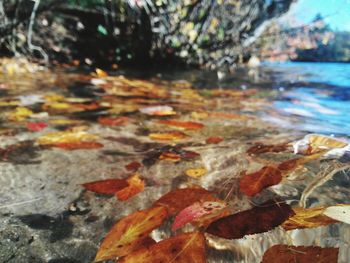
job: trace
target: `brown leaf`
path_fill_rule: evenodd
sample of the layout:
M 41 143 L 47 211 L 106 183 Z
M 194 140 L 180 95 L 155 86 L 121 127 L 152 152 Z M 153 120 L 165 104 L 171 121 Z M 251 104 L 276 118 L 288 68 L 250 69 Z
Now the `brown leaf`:
M 187 121 L 169 120 L 160 120 L 159 123 L 164 124 L 169 126 L 173 126 L 181 128 L 188 130 L 194 130 L 201 129 L 205 126 L 203 124 L 195 122 Z
M 100 117 L 98 120 L 99 123 L 103 125 L 110 126 L 121 126 L 125 124 L 125 123 L 129 121 L 129 118 L 127 117 L 109 117 L 111 118 L 105 117 Z
M 268 145 L 266 145 L 259 143 L 257 144 L 256 144 L 247 150 L 247 152 L 249 155 L 265 153 L 270 152 L 276 152 L 276 153 L 285 151 L 288 149 L 288 145 L 286 144 Z
M 82 186 L 86 189 L 93 192 L 103 194 L 109 194 L 113 195 L 118 191 L 128 186 L 128 182 L 126 180 L 122 179 L 105 179 L 107 180 L 102 180 L 83 184 Z
M 177 162 L 181 160 L 181 155 L 177 153 L 171 152 L 163 152 L 159 157 L 160 160 L 164 160 L 168 161 Z
M 238 239 L 248 235 L 266 232 L 273 229 L 281 224 L 290 217 L 294 215 L 293 211 L 288 204 L 282 202 L 278 203 L 271 201 L 265 203 L 248 210 L 231 215 L 220 219 L 210 224 L 206 231 L 206 232 L 223 238 L 230 239 Z
M 249 196 L 253 196 L 259 193 L 264 189 L 270 186 L 276 185 L 276 184 L 280 183 L 282 179 L 282 175 L 281 171 L 276 168 L 272 166 L 266 166 L 256 172 L 248 174 L 245 174 L 240 180 L 240 191 L 245 194 Z
M 114 258 L 124 256 L 137 249 L 143 242 L 145 238 L 148 238 L 149 233 L 162 224 L 167 215 L 166 208 L 158 206 L 149 209 L 138 211 L 123 218 L 114 225 L 101 244 L 96 256 L 95 262 Z
M 313 247 L 297 246 L 279 245 L 275 245 L 268 249 L 265 253 L 263 257 L 262 263 L 286 263 L 290 262 L 305 263 L 338 263 L 338 256 L 339 248 L 329 248 Z
M 119 200 L 124 201 L 143 191 L 145 186 L 145 184 L 144 180 L 141 179 L 139 174 L 134 174 L 134 175 L 127 179 L 128 185 L 128 186 L 120 190 L 115 193 L 116 196 Z
M 212 193 L 202 188 L 198 187 L 199 188 L 192 188 L 176 189 L 171 191 L 164 195 L 153 204 L 153 206 L 161 206 L 165 207 L 168 211 L 168 216 L 173 216 L 180 212 L 180 211 L 198 201 L 214 201 L 219 200 L 214 197 Z
M 313 228 L 331 224 L 339 222 L 335 220 L 330 218 L 325 215 L 322 215 L 326 208 L 322 207 L 317 207 L 305 209 L 306 208 L 297 207 L 292 209 L 294 210 L 295 215 L 291 217 L 281 225 L 286 230 L 300 229 L 307 228 Z
M 206 143 L 209 144 L 217 144 L 223 141 L 224 139 L 221 137 L 210 137 L 206 139 Z
M 118 263 L 135 263 L 168 262 L 193 263 L 206 263 L 205 252 L 205 239 L 203 234 L 198 232 L 194 232 L 192 233 L 185 233 L 162 241 L 147 248 L 142 248 L 138 250 L 131 253 L 125 257 L 118 261 Z
M 103 144 L 96 142 L 74 142 L 70 143 L 56 143 L 48 145 L 46 146 L 60 148 L 62 149 L 69 150 L 90 149 L 96 149 L 103 148 L 104 146 Z
M 133 162 L 132 162 L 126 165 L 125 167 L 127 171 L 133 171 L 135 172 L 142 166 L 141 163 L 140 163 L 136 161 L 135 161 Z

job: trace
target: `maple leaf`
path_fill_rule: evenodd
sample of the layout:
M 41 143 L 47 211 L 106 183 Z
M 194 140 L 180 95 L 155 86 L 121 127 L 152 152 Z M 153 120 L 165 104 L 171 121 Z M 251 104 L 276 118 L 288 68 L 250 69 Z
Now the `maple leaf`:
M 199 187 L 197 188 L 190 188 L 176 189 L 171 191 L 164 195 L 153 204 L 153 206 L 162 206 L 166 208 L 169 216 L 175 215 L 185 208 L 189 206 L 198 201 L 217 201 L 218 199 L 213 196 L 213 194 L 205 189 Z
M 228 239 L 238 239 L 248 235 L 266 232 L 280 225 L 290 217 L 294 215 L 293 211 L 288 204 L 281 202 L 282 203 L 277 203 L 273 201 L 268 201 L 265 203 L 248 210 L 224 217 L 210 224 L 207 229 L 206 232 L 211 234 L 217 236 Z
M 264 254 L 263 258 L 262 263 L 285 263 L 289 262 L 308 263 L 312 262 L 323 263 L 338 263 L 338 256 L 339 248 L 325 248 L 309 246 L 310 247 L 302 246 L 275 245 L 268 249 Z
M 193 263 L 206 263 L 205 252 L 205 239 L 203 234 L 198 232 L 192 232 L 190 233 L 185 233 L 162 241 L 147 248 L 142 248 L 138 250 L 132 252 L 128 255 L 117 262 L 119 263 L 137 263 L 160 262 L 170 262 Z
M 95 261 L 96 262 L 123 256 L 127 255 L 138 248 L 153 230 L 162 224 L 167 215 L 166 208 L 159 206 L 135 212 L 123 218 L 114 225 L 101 244 L 96 256 Z

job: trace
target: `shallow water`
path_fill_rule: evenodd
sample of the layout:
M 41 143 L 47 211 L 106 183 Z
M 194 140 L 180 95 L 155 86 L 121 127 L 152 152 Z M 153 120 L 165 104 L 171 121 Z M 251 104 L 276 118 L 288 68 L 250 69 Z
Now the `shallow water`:
M 137 210 L 150 207 L 153 202 L 171 189 L 199 185 L 214 192 L 228 203 L 233 212 L 241 211 L 270 198 L 282 198 L 292 205 L 297 205 L 304 189 L 320 179 L 320 171 L 333 165 L 330 161 L 318 160 L 309 163 L 278 185 L 267 188 L 253 198 L 249 198 L 240 191 L 238 183 L 244 171 L 252 172 L 267 164 L 276 163 L 297 157 L 290 149 L 282 152 L 253 155 L 247 154 L 247 150 L 257 143 L 272 144 L 289 143 L 301 138 L 308 133 L 333 134 L 344 139 L 348 138 L 349 81 L 350 67 L 344 64 L 310 64 L 292 63 L 277 65 L 268 64 L 256 69 L 239 69 L 232 73 L 221 73 L 219 80 L 217 72 L 191 71 L 163 72 L 134 72 L 126 71 L 110 72 L 110 76 L 83 75 L 71 70 L 9 72 L 4 65 L 5 73 L 0 76 L 0 234 L 5 237 L 0 242 L 0 262 L 92 262 L 100 242 L 116 221 Z M 260 262 L 265 251 L 274 244 L 315 245 L 340 248 L 338 262 L 349 262 L 350 255 L 349 240 L 350 227 L 342 223 L 312 229 L 285 231 L 280 227 L 266 233 L 246 236 L 236 240 L 226 240 L 208 236 L 210 247 L 207 251 L 208 262 Z M 142 165 L 139 171 L 146 184 L 145 190 L 126 201 L 86 191 L 80 184 L 110 178 L 126 178 L 131 174 L 124 167 L 132 161 L 139 161 Z M 348 173 L 338 173 L 333 179 L 316 188 L 306 200 L 307 207 L 318 205 L 324 206 L 350 202 Z M 101 144 L 102 148 L 68 150 L 62 146 L 42 143 L 40 137 L 59 131 L 81 132 L 96 135 L 94 142 Z M 173 116 L 150 116 L 138 110 L 152 105 L 171 105 L 177 114 Z M 159 123 L 163 119 L 173 119 L 202 123 L 204 127 L 198 130 L 188 130 Z M 179 130 L 187 136 L 175 142 L 152 139 L 148 134 Z M 200 156 L 175 161 L 159 159 L 163 152 L 182 154 L 187 151 L 196 152 Z M 151 234 L 156 241 L 171 236 L 170 219 L 163 226 Z M 208 171 L 202 178 L 192 178 L 185 174 L 186 169 L 204 167 Z M 105 125 L 99 118 L 124 116 L 126 121 L 116 125 Z M 32 132 L 27 123 L 45 123 L 47 127 Z M 223 140 L 216 144 L 210 144 L 205 141 L 211 137 L 219 137 Z M 17 107 L 25 107 L 32 112 L 25 114 L 16 114 Z M 152 79 L 143 83 L 131 78 Z M 120 73 L 127 76 L 133 80 L 120 78 Z

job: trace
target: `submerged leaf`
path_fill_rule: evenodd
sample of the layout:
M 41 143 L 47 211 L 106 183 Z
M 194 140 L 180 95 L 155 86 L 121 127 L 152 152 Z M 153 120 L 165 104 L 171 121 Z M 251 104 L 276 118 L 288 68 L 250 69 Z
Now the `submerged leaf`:
M 197 178 L 204 176 L 207 172 L 207 169 L 203 167 L 199 167 L 201 168 L 195 168 L 186 170 L 185 173 L 186 175 L 190 177 Z
M 160 160 L 164 160 L 168 161 L 177 162 L 181 160 L 181 155 L 177 153 L 171 152 L 163 152 L 159 157 Z
M 193 263 L 206 263 L 205 252 L 205 239 L 203 234 L 198 232 L 193 232 L 191 233 L 186 233 L 164 240 L 163 240 L 156 244 L 152 245 L 148 248 L 142 248 L 138 250 L 131 253 L 125 257 L 118 261 L 118 263 L 140 263 L 163 262 L 170 262 Z
M 262 263 L 286 263 L 290 262 L 307 263 L 315 262 L 320 263 L 338 263 L 338 256 L 339 248 L 330 248 L 312 247 L 298 246 L 278 245 L 274 245 L 266 251 L 263 257 Z
M 258 171 L 250 174 L 245 174 L 240 180 L 240 191 L 245 194 L 249 196 L 253 196 L 259 193 L 264 189 L 267 187 L 275 185 L 281 182 L 282 178 L 282 174 L 281 171 L 276 168 L 272 166 L 266 166 L 264 167 Z
M 103 144 L 96 142 L 74 142 L 70 143 L 56 143 L 50 144 L 47 146 L 59 148 L 67 150 L 71 150 L 88 149 L 96 149 L 103 148 L 104 146 Z
M 222 211 L 226 206 L 226 203 L 222 201 L 212 202 L 208 201 L 206 202 L 197 202 L 189 206 L 184 209 L 176 216 L 172 225 L 172 230 L 175 231 L 180 228 L 189 223 L 206 215 L 211 214 L 217 214 L 218 211 Z
M 127 179 L 128 186 L 122 189 L 115 193 L 117 198 L 122 201 L 124 201 L 143 191 L 145 186 L 144 180 L 141 179 L 139 174 L 135 173 L 134 175 Z
M 177 131 L 172 131 L 174 132 L 158 133 L 153 133 L 149 134 L 149 137 L 154 140 L 161 140 L 161 141 L 165 140 L 176 141 L 181 140 L 187 137 L 187 136 L 185 133 Z
M 168 106 L 149 106 L 151 107 L 147 107 L 139 109 L 140 112 L 149 115 L 158 116 L 162 116 L 175 115 L 176 113 L 173 109 L 172 107 Z
M 78 132 L 64 131 L 62 132 L 54 132 L 46 134 L 38 138 L 37 141 L 40 145 L 49 145 L 63 143 L 73 143 L 86 142 L 90 142 L 94 141 L 98 139 L 97 135 L 87 133 L 83 131 Z
M 203 124 L 195 122 L 187 121 L 169 120 L 160 120 L 159 123 L 171 126 L 173 126 L 181 128 L 188 130 L 194 130 L 201 129 L 205 126 Z
M 136 171 L 142 166 L 141 163 L 140 163 L 136 161 L 132 162 L 126 165 L 125 167 L 127 171 L 134 171 L 134 172 Z
M 293 211 L 288 204 L 282 202 L 278 203 L 271 201 L 265 203 L 248 210 L 231 215 L 220 219 L 210 224 L 206 231 L 206 232 L 223 238 L 230 239 L 238 239 L 248 235 L 266 232 L 280 225 L 290 217 L 294 215 Z
M 108 194 L 113 195 L 118 191 L 128 186 L 128 182 L 124 179 L 105 179 L 107 180 L 102 180 L 83 184 L 82 186 L 86 189 L 93 192 L 103 194 Z
M 127 255 L 138 248 L 142 244 L 144 239 L 148 237 L 149 233 L 162 224 L 167 215 L 166 209 L 160 206 L 135 212 L 123 218 L 114 225 L 101 244 L 96 256 L 95 261 L 96 262 L 123 256 Z
M 111 118 L 105 117 L 100 117 L 98 120 L 99 123 L 103 125 L 110 126 L 121 126 L 125 124 L 130 119 L 127 117 L 109 117 Z
M 265 153 L 272 152 L 276 152 L 276 153 L 285 151 L 289 148 L 287 144 L 268 145 L 264 145 L 264 144 L 259 143 L 257 144 L 256 144 L 247 150 L 247 152 L 249 155 Z
M 171 191 L 164 195 L 153 204 L 153 206 L 161 206 L 165 207 L 168 211 L 169 216 L 175 215 L 185 208 L 189 206 L 198 201 L 217 201 L 218 199 L 214 197 L 212 193 L 202 188 L 192 188 L 176 189 Z
M 307 228 L 313 228 L 331 224 L 339 222 L 335 220 L 328 217 L 323 214 L 326 208 L 322 207 L 317 207 L 305 209 L 306 208 L 297 207 L 292 209 L 294 210 L 295 215 L 291 217 L 282 224 L 282 227 L 286 230 L 300 229 Z

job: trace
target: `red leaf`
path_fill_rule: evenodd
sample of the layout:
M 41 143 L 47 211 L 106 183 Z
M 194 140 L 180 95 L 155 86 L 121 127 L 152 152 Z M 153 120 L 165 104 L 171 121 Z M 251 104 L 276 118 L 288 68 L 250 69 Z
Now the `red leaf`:
M 110 117 L 112 118 L 104 117 L 100 117 L 98 120 L 99 123 L 103 125 L 110 126 L 121 126 L 125 124 L 129 119 L 128 117 Z
M 126 165 L 125 167 L 127 171 L 131 171 L 135 172 L 142 166 L 139 162 L 135 161 L 133 162 L 132 162 Z
M 42 122 L 37 122 L 33 123 L 27 123 L 26 125 L 28 130 L 33 132 L 37 132 L 42 130 L 48 126 L 46 123 Z
M 338 256 L 339 248 L 329 248 L 313 247 L 297 246 L 279 245 L 275 245 L 268 249 L 265 253 L 263 257 L 262 263 L 285 263 L 289 262 L 306 263 L 316 262 L 319 263 L 338 263 Z
M 144 180 L 141 179 L 139 174 L 135 173 L 137 174 L 135 174 L 127 179 L 128 185 L 128 186 L 120 190 L 115 193 L 116 196 L 119 200 L 124 201 L 130 198 L 143 191 L 145 186 Z
M 86 142 L 80 141 L 82 142 L 61 143 L 56 143 L 48 145 L 49 146 L 63 149 L 67 150 L 71 150 L 88 149 L 98 149 L 104 147 L 104 145 L 100 143 L 96 142 Z
M 269 201 L 261 205 L 254 207 L 251 209 L 228 216 L 220 219 L 210 224 L 206 231 L 211 234 L 224 238 L 229 239 L 238 239 L 243 237 L 246 235 L 261 233 L 266 232 L 280 225 L 290 217 L 294 215 L 293 211 L 288 204 L 284 203 L 276 203 L 272 201 Z
M 217 144 L 223 141 L 223 138 L 221 137 L 210 137 L 206 139 L 206 143 L 209 144 Z
M 258 171 L 250 174 L 245 174 L 240 180 L 240 191 L 245 194 L 249 196 L 253 196 L 259 193 L 264 189 L 270 186 L 276 185 L 276 184 L 280 183 L 282 179 L 282 175 L 281 171 L 274 167 L 270 166 L 266 166 L 264 167 Z
M 173 126 L 181 128 L 188 130 L 194 130 L 201 129 L 205 126 L 203 124 L 195 122 L 187 121 L 169 120 L 160 120 L 159 123 L 171 126 Z
M 128 182 L 124 179 L 105 179 L 107 180 L 102 180 L 83 184 L 82 186 L 86 189 L 93 192 L 103 194 L 108 194 L 113 195 L 118 191 L 128 186 Z

